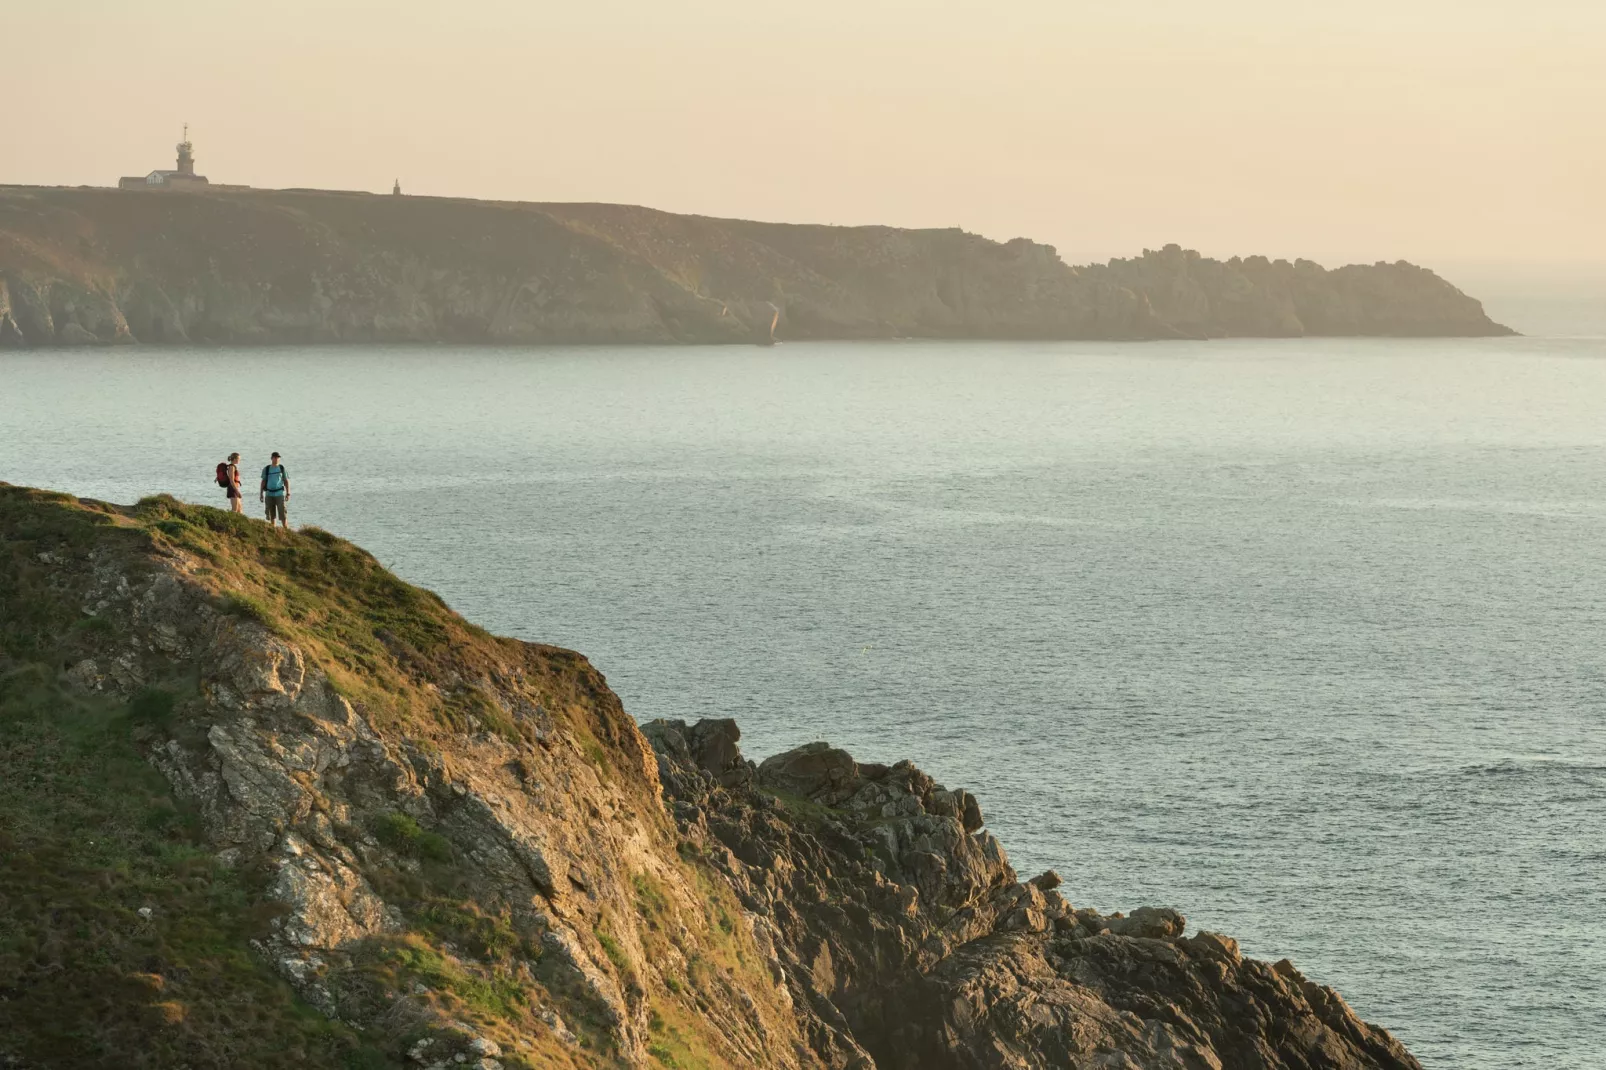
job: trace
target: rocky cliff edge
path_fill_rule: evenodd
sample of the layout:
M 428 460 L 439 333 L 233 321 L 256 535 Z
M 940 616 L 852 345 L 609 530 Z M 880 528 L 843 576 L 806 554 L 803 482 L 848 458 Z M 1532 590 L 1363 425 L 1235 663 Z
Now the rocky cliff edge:
M 1068 267 L 1053 248 L 1022 238 L 1000 243 L 954 229 L 932 230 L 775 224 L 679 215 L 622 205 L 509 203 L 312 191 L 205 190 L 182 193 L 130 190 L 0 187 L 0 347 L 114 344 L 325 344 L 370 342 L 549 343 L 717 343 L 870 338 L 1137 339 L 1323 335 L 1479 336 L 1513 333 L 1488 318 L 1479 303 L 1430 271 L 1403 263 L 1324 269 L 1308 261 L 1212 260 L 1173 246 L 1102 265 Z
M 1019 881 L 969 791 L 943 788 L 912 764 L 872 765 L 820 742 L 753 764 L 730 721 L 634 723 L 582 656 L 486 634 L 347 543 L 313 528 L 287 536 L 240 516 L 156 497 L 129 509 L 0 485 L 0 872 L 0 1067 L 573 1067 L 1418 1068 L 1400 1044 L 1292 966 L 1245 959 L 1229 937 L 1196 931 L 1166 907 L 1105 916 L 1065 902 L 1053 872 Z

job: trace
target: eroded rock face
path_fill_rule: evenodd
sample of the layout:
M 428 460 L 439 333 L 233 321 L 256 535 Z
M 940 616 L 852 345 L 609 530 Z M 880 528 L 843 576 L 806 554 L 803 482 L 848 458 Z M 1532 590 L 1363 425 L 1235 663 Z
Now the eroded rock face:
M 1066 266 L 1052 247 L 1021 239 L 1000 243 L 960 231 L 787 225 L 681 216 L 623 205 L 514 204 L 288 191 L 205 191 L 179 195 L 124 190 L 0 189 L 0 346 L 431 341 L 499 343 L 766 343 L 775 339 L 933 338 L 1136 339 L 1321 335 L 1482 335 L 1510 333 L 1487 318 L 1479 304 L 1430 272 L 1407 265 L 1350 266 L 1329 273 L 1309 262 L 1215 261 L 1172 247 L 1139 258 L 1077 268 Z
M 810 1043 L 829 1065 L 860 1065 L 866 1057 L 882 1070 L 934 1067 L 1015 1068 L 1306 1068 L 1415 1070 L 1419 1064 L 1387 1033 L 1358 1020 L 1335 992 L 1307 982 L 1286 962 L 1273 966 L 1240 957 L 1235 941 L 1209 932 L 1186 938 L 1184 917 L 1173 909 L 1147 907 L 1112 917 L 1070 906 L 1057 891 L 1061 879 L 1052 871 L 1021 883 L 982 821 L 980 808 L 966 791 L 945 789 L 907 761 L 889 766 L 856 763 L 846 752 L 816 742 L 754 766 L 752 782 L 732 787 L 687 757 L 708 725 L 658 721 L 643 728 L 659 755 L 661 779 L 684 835 L 705 848 L 748 907 L 768 930 L 795 1003 L 810 1014 Z
M 651 1066 L 656 1013 L 680 997 L 701 1007 L 696 1043 L 721 1065 L 814 1066 L 791 1016 L 790 994 L 767 968 L 755 962 L 753 977 L 691 966 L 733 939 L 752 957 L 768 938 L 733 911 L 734 937 L 680 925 L 671 939 L 661 933 L 669 918 L 698 919 L 711 909 L 660 810 L 653 754 L 600 682 L 582 683 L 600 696 L 584 740 L 531 703 L 518 681 L 531 668 L 514 657 L 473 681 L 481 700 L 522 714 L 520 740 L 481 729 L 441 746 L 377 724 L 339 691 L 309 652 L 253 620 L 223 612 L 189 574 L 197 563 L 177 556 L 131 570 L 127 558 L 91 553 L 88 561 L 60 564 L 90 573 L 81 608 L 105 621 L 103 649 L 64 674 L 80 690 L 127 698 L 152 682 L 194 675 L 196 690 L 160 729 L 148 727 L 145 753 L 204 825 L 205 840 L 223 864 L 262 874 L 257 883 L 274 916 L 253 949 L 313 1007 L 384 1039 L 423 1036 L 414 1063 L 528 1066 L 531 1060 L 572 1057 L 578 1065 Z M 530 1002 L 501 1012 L 500 1040 L 451 1016 L 454 1005 L 425 985 L 414 991 L 378 991 L 365 979 L 391 949 L 421 948 L 440 964 L 429 968 L 460 986 L 501 984 Z M 432 921 L 442 909 L 491 920 L 520 947 L 491 961 L 441 938 Z M 739 785 L 749 769 L 735 748 L 736 728 L 727 722 L 701 734 L 698 753 Z M 434 885 L 419 884 L 427 864 L 434 864 Z M 611 735 L 618 743 L 604 750 L 594 740 Z

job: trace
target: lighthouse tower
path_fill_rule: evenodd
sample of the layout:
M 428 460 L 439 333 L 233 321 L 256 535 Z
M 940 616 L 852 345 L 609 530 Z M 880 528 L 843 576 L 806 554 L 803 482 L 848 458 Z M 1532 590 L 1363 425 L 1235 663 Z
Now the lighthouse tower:
M 191 176 L 195 173 L 194 169 L 193 146 L 188 136 L 188 123 L 184 124 L 183 139 L 177 146 L 177 173 L 182 175 Z

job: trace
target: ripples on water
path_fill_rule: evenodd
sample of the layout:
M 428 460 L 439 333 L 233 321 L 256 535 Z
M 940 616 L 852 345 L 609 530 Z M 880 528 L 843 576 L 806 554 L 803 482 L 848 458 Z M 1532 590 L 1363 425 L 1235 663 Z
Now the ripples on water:
M 212 465 L 233 448 L 254 465 L 281 449 L 296 486 L 291 518 L 347 534 L 487 627 L 586 651 L 639 718 L 735 716 L 756 756 L 815 738 L 831 739 L 865 759 L 914 758 L 945 782 L 978 790 L 991 824 L 1022 871 L 1058 868 L 1072 902 L 1108 909 L 1163 903 L 1340 989 L 1364 1016 L 1394 1029 L 1430 1067 L 1597 1067 L 1606 1049 L 1606 658 L 1600 646 L 1606 603 L 1606 342 L 1269 342 L 1156 345 L 809 345 L 776 349 L 500 351 L 421 349 L 6 354 L 0 365 L 0 478 L 124 501 L 161 489 L 210 503 Z

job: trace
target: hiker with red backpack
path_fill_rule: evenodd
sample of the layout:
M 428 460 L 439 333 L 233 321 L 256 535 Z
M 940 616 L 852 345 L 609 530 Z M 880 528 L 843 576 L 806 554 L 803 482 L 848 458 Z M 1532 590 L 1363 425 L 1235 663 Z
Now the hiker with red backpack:
M 243 501 L 240 489 L 240 478 L 238 464 L 240 454 L 236 452 L 229 455 L 227 461 L 218 463 L 216 471 L 216 480 L 218 485 L 225 488 L 232 512 L 243 513 Z

